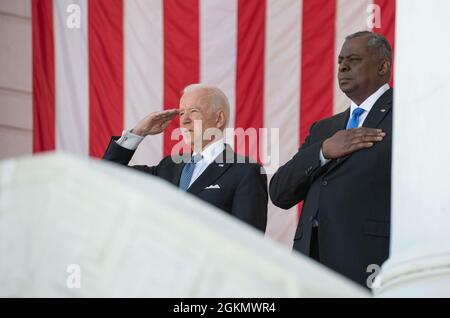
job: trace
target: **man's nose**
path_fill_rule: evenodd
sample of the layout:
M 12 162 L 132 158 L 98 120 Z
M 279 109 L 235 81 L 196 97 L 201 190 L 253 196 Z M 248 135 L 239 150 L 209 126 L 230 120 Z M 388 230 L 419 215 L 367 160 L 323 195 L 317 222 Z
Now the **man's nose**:
M 338 67 L 339 72 L 346 72 L 350 70 L 350 69 L 347 63 L 343 61 L 339 64 L 339 69 Z
M 180 123 L 184 125 L 189 124 L 191 121 L 190 117 L 188 113 L 185 113 L 180 116 Z

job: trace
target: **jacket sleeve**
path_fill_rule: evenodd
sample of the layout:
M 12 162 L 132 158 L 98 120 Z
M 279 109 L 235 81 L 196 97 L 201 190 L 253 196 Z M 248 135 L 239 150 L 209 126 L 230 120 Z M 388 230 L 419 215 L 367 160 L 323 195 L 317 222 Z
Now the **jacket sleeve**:
M 111 139 L 109 144 L 102 159 L 105 160 L 117 163 L 124 166 L 128 166 L 129 161 L 131 160 L 135 152 L 134 150 L 130 150 L 119 145 L 115 142 L 121 137 L 117 136 L 113 136 Z M 148 173 L 153 175 L 157 175 L 157 170 L 158 166 L 153 166 L 151 167 L 143 165 L 133 165 L 135 166 L 130 166 L 131 168 Z
M 322 146 L 322 141 L 317 141 L 311 144 L 311 135 L 315 125 L 315 124 L 310 128 L 310 133 L 301 147 L 291 160 L 279 168 L 270 181 L 269 190 L 271 201 L 277 206 L 284 209 L 288 209 L 305 199 L 308 190 L 314 180 L 317 170 L 321 168 L 320 161 L 320 150 Z
M 247 164 L 245 170 L 237 187 L 233 199 L 232 214 L 244 222 L 251 225 L 264 232 L 266 228 L 267 220 L 267 207 L 268 203 L 267 178 L 264 169 L 258 164 Z

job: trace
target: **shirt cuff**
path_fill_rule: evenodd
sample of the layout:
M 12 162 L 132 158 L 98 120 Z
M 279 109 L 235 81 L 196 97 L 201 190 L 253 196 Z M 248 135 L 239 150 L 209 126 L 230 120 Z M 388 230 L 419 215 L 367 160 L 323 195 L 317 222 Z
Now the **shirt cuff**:
M 145 137 L 141 136 L 131 133 L 130 130 L 124 130 L 121 137 L 116 141 L 117 144 L 122 147 L 131 150 L 136 150 L 138 146 L 142 141 Z
M 319 155 L 321 167 L 325 165 L 326 164 L 331 161 L 330 159 L 326 159 L 323 155 L 322 149 L 321 147 Z

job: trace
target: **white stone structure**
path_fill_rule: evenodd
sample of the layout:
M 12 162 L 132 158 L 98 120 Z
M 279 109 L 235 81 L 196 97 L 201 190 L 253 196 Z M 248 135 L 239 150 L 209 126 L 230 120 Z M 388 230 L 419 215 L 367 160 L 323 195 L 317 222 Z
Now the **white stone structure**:
M 370 295 L 360 287 L 305 257 L 289 251 L 286 247 L 264 238 L 262 234 L 222 212 L 160 180 L 112 163 L 52 154 L 0 161 L 0 297 L 260 297 L 365 297 Z
M 397 0 L 396 25 L 396 45 L 393 138 L 392 203 L 391 244 L 390 259 L 383 265 L 381 278 L 382 286 L 377 295 L 383 297 L 450 297 L 450 145 L 450 18 L 450 2 L 445 0 L 422 1 L 418 0 Z

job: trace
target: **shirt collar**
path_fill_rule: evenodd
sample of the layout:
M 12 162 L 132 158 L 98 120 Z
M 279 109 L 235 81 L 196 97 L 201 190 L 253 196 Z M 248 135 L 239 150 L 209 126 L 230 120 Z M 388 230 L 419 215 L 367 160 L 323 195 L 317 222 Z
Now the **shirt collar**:
M 205 160 L 207 163 L 211 163 L 215 160 L 217 156 L 225 150 L 225 147 L 223 138 L 222 138 L 209 144 L 204 148 L 200 154 L 204 157 L 201 161 Z M 196 155 L 195 151 L 193 155 Z
M 390 89 L 389 83 L 388 85 L 387 83 L 383 85 L 376 91 L 371 95 L 362 103 L 358 106 L 357 104 L 352 101 L 351 100 L 351 105 L 350 114 L 352 114 L 355 109 L 359 107 L 363 109 L 368 113 L 376 102 L 386 91 Z

